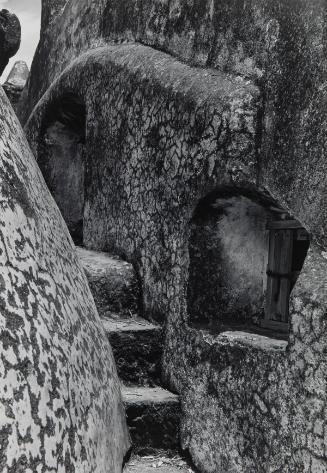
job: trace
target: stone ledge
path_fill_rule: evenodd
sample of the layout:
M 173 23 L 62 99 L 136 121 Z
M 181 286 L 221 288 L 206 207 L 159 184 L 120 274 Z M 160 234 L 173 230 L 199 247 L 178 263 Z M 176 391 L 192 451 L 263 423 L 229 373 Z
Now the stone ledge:
M 105 331 L 111 344 L 115 359 L 119 376 L 125 384 L 131 385 L 154 386 L 160 384 L 161 378 L 161 363 L 163 347 L 163 337 L 161 328 L 141 318 L 123 319 L 118 320 L 102 319 Z
M 128 263 L 115 256 L 109 254 L 105 252 L 91 250 L 81 247 L 76 247 L 77 253 L 85 269 L 86 268 L 93 272 L 92 273 L 100 275 L 106 275 L 108 268 L 112 271 L 123 272 L 124 274 L 131 271 L 132 266 Z
M 289 341 L 284 340 L 280 340 L 262 335 L 258 334 L 241 331 L 228 331 L 222 332 L 218 335 L 214 335 L 204 330 L 199 331 L 202 335 L 204 340 L 211 345 L 216 343 L 219 344 L 233 346 L 248 348 L 253 348 L 267 352 L 285 352 Z
M 124 469 L 124 473 L 153 473 L 153 469 L 159 470 L 160 473 L 193 473 L 196 471 L 192 468 L 191 468 L 187 461 L 178 455 L 170 456 L 161 451 L 160 454 L 141 457 L 142 456 L 136 456 L 131 459 Z
M 129 319 L 127 318 L 114 320 L 115 319 L 110 319 L 102 318 L 102 322 L 104 327 L 107 334 L 122 333 L 122 332 L 126 333 L 133 332 L 148 332 L 150 331 L 161 332 L 161 327 L 153 324 L 144 319 L 140 317 L 136 317 L 138 318 L 133 318 Z
M 117 257 L 107 253 L 89 250 L 77 246 L 76 250 L 86 275 L 100 316 L 113 318 L 124 317 L 133 317 L 137 315 L 139 311 L 139 302 L 140 298 L 139 287 L 135 272 L 133 266 Z
M 132 440 L 133 446 L 135 451 L 148 451 L 153 449 L 176 450 L 179 448 L 179 430 L 181 410 L 178 396 L 161 388 L 127 387 L 123 387 L 122 391 L 126 409 L 127 420 Z
M 149 405 L 172 404 L 179 405 L 179 396 L 168 391 L 160 387 L 153 388 L 141 387 L 128 387 L 124 386 L 122 389 L 123 399 L 126 404 L 131 405 Z

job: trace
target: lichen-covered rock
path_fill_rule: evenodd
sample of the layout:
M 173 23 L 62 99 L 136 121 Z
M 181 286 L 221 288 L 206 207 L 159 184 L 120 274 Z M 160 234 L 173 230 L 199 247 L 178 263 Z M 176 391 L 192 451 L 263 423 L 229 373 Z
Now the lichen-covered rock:
M 21 39 L 21 29 L 19 21 L 16 15 L 10 13 L 6 10 L 0 10 L 0 75 L 2 74 L 8 63 L 10 58 L 16 54 L 19 48 Z
M 121 473 L 124 456 L 129 445 L 119 383 L 113 356 L 73 245 L 61 216 L 47 189 L 18 122 L 2 89 L 0 89 L 0 178 L 1 182 L 0 251 L 0 282 L 1 286 L 0 341 L 1 348 L 0 377 L 1 442 L 0 453 L 0 469 L 3 473 L 18 472 L 34 473 L 47 472 Z
M 88 249 L 110 251 L 125 257 L 139 273 L 145 315 L 163 324 L 165 335 L 163 370 L 166 384 L 182 396 L 182 444 L 189 452 L 202 473 L 314 473 L 327 471 L 326 292 L 327 205 L 326 200 L 326 23 L 327 5 L 325 0 L 142 0 L 69 0 L 44 27 L 32 70 L 26 105 L 27 135 L 47 180 L 46 166 L 57 153 L 47 141 L 50 124 L 47 118 L 54 105 L 61 111 L 69 93 L 85 105 L 85 169 L 83 239 Z M 222 309 L 227 319 L 234 309 L 260 311 L 264 304 L 261 280 L 266 267 L 265 220 L 272 204 L 290 215 L 313 235 L 305 266 L 292 291 L 289 333 L 281 340 L 241 330 L 219 333 L 190 324 L 191 289 L 205 292 L 194 309 L 199 312 L 208 295 L 217 294 L 214 279 L 207 281 L 192 263 L 198 258 L 197 234 L 192 242 L 192 226 L 199 203 L 214 193 L 215 221 L 200 219 L 201 227 L 215 253 L 208 266 L 216 267 L 220 293 L 226 297 Z M 247 205 L 243 212 L 232 212 L 234 200 L 249 199 L 257 205 Z M 77 115 L 61 118 L 63 126 L 75 131 Z M 265 199 L 270 201 L 267 212 L 261 209 Z M 224 195 L 224 203 L 218 206 L 216 196 Z M 223 245 L 223 261 L 216 250 Z M 239 230 L 236 240 L 231 223 Z M 250 227 L 251 242 L 245 241 Z M 212 307 L 209 319 L 216 317 Z
M 15 110 L 27 81 L 29 73 L 28 65 L 23 61 L 17 61 L 14 65 L 5 83 L 3 84 L 3 88 L 12 105 Z

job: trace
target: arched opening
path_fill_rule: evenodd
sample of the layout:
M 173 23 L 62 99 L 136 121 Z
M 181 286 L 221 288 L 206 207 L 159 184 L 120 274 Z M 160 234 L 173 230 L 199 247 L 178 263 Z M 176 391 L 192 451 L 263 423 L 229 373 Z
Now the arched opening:
M 218 330 L 259 328 L 272 329 L 283 332 L 288 331 L 289 309 L 289 298 L 303 265 L 310 243 L 309 235 L 299 222 L 294 219 L 270 199 L 263 195 L 232 190 L 226 190 L 212 193 L 199 202 L 191 222 L 191 231 L 189 245 L 190 264 L 187 297 L 189 318 L 192 325 L 212 327 Z
M 38 156 L 39 165 L 49 188 L 61 212 L 73 239 L 76 244 L 82 244 L 83 240 L 84 189 L 85 158 L 86 111 L 84 103 L 74 94 L 68 93 L 53 102 L 48 109 L 43 123 L 42 136 Z

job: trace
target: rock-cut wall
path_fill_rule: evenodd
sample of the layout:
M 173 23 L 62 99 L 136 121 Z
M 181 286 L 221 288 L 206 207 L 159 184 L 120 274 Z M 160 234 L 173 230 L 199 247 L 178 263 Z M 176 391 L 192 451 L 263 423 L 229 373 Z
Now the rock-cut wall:
M 325 468 L 323 427 L 325 423 L 324 407 L 327 400 L 323 387 L 326 382 L 323 348 L 325 341 L 325 256 L 317 244 L 313 243 L 303 273 L 293 293 L 289 341 L 237 331 L 214 334 L 191 325 L 187 302 L 190 263 L 189 242 L 191 232 L 190 221 L 200 199 L 210 193 L 219 191 L 219 195 L 243 195 L 248 199 L 256 198 L 260 206 L 269 196 L 267 190 L 256 183 L 265 178 L 268 168 L 262 169 L 256 155 L 257 106 L 260 101 L 259 89 L 246 80 L 203 69 L 191 68 L 168 55 L 145 46 L 133 44 L 100 48 L 90 51 L 73 62 L 49 89 L 37 106 L 27 125 L 28 136 L 41 167 L 44 159 L 47 117 L 54 104 L 61 106 L 69 93 L 86 102 L 85 167 L 84 244 L 89 248 L 120 253 L 137 268 L 141 282 L 145 315 L 166 324 L 166 343 L 163 364 L 166 383 L 180 393 L 183 409 L 181 442 L 183 447 L 189 450 L 197 466 L 205 473 L 233 473 L 277 471 L 285 473 L 316 472 L 316 468 Z M 245 292 L 240 272 L 236 290 Z M 294 215 L 305 222 L 305 213 Z M 282 203 L 285 196 L 279 194 L 277 199 Z
M 144 315 L 163 324 L 166 332 L 163 362 L 164 382 L 181 395 L 182 413 L 181 445 L 188 450 L 202 473 L 326 473 L 327 386 L 326 325 L 327 286 L 326 241 L 326 24 L 327 9 L 325 0 L 225 0 L 135 0 L 117 1 L 70 0 L 57 10 L 54 22 L 46 24 L 32 69 L 27 106 L 27 135 L 41 168 L 56 171 L 63 159 L 70 159 L 65 139 L 47 141 L 57 120 L 66 137 L 80 129 L 80 113 L 62 113 L 68 98 L 83 106 L 82 147 L 84 183 L 83 242 L 90 249 L 115 252 L 134 264 L 141 284 Z M 246 321 L 261 317 L 267 252 L 266 223 L 274 210 L 311 233 L 310 248 L 290 298 L 289 322 L 282 337 L 271 331 L 263 332 L 248 325 L 217 330 L 196 323 L 202 305 L 215 303 L 209 317 L 228 324 L 237 311 Z M 201 296 L 192 308 L 190 281 Z M 70 165 L 78 161 L 74 150 Z M 209 279 L 215 266 L 215 278 Z M 246 240 L 251 229 L 251 242 Z M 38 74 L 44 64 L 44 74 Z

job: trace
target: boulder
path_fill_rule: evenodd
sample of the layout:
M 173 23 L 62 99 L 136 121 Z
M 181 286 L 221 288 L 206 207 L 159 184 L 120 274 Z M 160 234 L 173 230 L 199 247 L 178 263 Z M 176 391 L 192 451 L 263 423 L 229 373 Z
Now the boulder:
M 0 87 L 0 193 L 1 205 L 0 228 L 0 409 L 1 421 L 0 472 L 45 472 L 121 473 L 124 457 L 129 447 L 129 439 L 116 369 L 111 349 L 98 315 L 84 273 L 80 266 L 75 249 L 64 222 L 46 186 L 16 117 L 3 91 Z
M 21 36 L 21 29 L 19 21 L 16 15 L 12 14 L 4 9 L 0 11 L 0 74 L 1 76 L 8 63 L 10 58 L 16 54 L 20 46 Z

